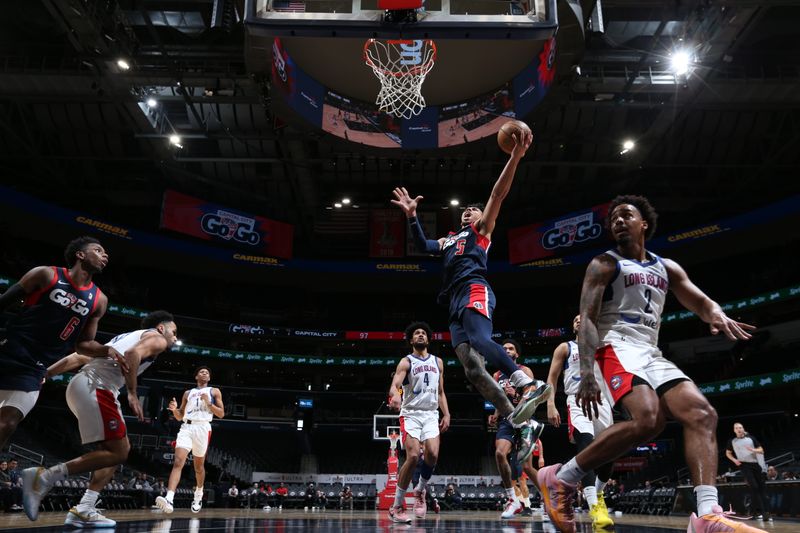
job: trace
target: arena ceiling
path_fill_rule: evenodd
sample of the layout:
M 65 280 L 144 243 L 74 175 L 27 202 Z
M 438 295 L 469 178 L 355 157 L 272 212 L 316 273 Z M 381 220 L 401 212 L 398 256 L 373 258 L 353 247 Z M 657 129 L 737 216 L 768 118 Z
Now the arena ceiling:
M 387 207 L 391 189 L 401 183 L 439 209 L 454 195 L 464 201 L 485 198 L 505 159 L 491 139 L 448 150 L 399 152 L 361 148 L 275 115 L 262 59 L 248 49 L 246 28 L 241 24 L 244 3 L 227 0 L 33 0 L 5 4 L 0 25 L 0 153 L 2 182 L 67 205 L 84 207 L 110 219 L 148 229 L 157 228 L 162 190 L 171 188 L 296 225 L 296 253 L 302 256 L 362 255 L 369 207 Z M 510 227 L 593 205 L 621 192 L 646 193 L 674 228 L 758 206 L 797 190 L 800 152 L 800 1 L 787 0 L 707 2 L 666 2 L 658 0 L 604 0 L 602 23 L 587 30 L 583 57 L 560 57 L 557 82 L 544 104 L 527 119 L 534 131 L 536 144 L 519 170 L 501 222 Z M 669 54 L 686 47 L 697 58 L 687 79 L 673 74 Z M 163 116 L 157 125 L 149 122 L 141 106 L 148 95 L 156 96 Z M 329 209 L 342 196 L 350 196 L 360 209 Z M 183 148 L 177 149 L 167 141 L 173 129 L 181 133 Z M 623 140 L 635 139 L 636 149 L 621 155 Z M 116 63 L 126 57 L 132 68 L 123 71 Z M 594 3 L 583 1 L 584 12 L 591 13 Z

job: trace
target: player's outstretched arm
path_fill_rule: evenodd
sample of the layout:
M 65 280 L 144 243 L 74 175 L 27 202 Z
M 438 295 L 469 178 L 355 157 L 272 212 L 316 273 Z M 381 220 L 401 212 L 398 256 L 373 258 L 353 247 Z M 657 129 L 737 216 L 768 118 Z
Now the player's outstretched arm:
M 393 194 L 395 198 L 391 202 L 401 208 L 408 220 L 411 234 L 416 247 L 419 251 L 431 254 L 440 254 L 443 241 L 427 239 L 422 227 L 416 215 L 416 209 L 423 196 L 418 196 L 412 199 L 405 187 L 401 187 L 393 189 Z
M 16 283 L 7 289 L 0 297 L 0 312 L 23 299 L 27 295 L 42 289 L 54 282 L 55 273 L 51 267 L 41 266 L 30 270 Z
M 442 412 L 442 417 L 439 424 L 440 433 L 443 433 L 449 429 L 451 419 L 448 402 L 444 390 L 444 371 L 443 373 L 444 364 L 442 359 L 437 357 L 440 372 L 438 389 L 439 407 Z
M 81 367 L 87 363 L 93 358 L 81 355 L 76 352 L 73 353 L 68 355 L 57 361 L 48 367 L 46 374 L 46 378 L 50 378 Z
M 508 161 L 493 187 L 482 216 L 476 229 L 484 236 L 490 236 L 494 229 L 501 206 L 511 187 L 516 171 L 519 162 L 526 153 L 532 142 L 532 133 L 527 129 L 522 139 L 519 139 L 515 133 L 513 137 L 516 144 L 509 157 Z
M 582 287 L 580 303 L 580 313 L 581 319 L 578 340 L 579 349 L 581 382 L 576 398 L 576 402 L 582 409 L 585 415 L 591 420 L 598 416 L 598 404 L 602 404 L 601 390 L 594 376 L 594 356 L 601 343 L 597 327 L 597 321 L 602 303 L 602 298 L 606 287 L 611 281 L 616 271 L 616 262 L 610 255 L 602 254 L 593 259 L 587 268 Z
M 396 411 L 400 410 L 402 398 L 400 391 L 402 390 L 402 385 L 410 368 L 410 364 L 407 358 L 405 357 L 400 360 L 397 366 L 390 385 L 387 402 L 390 408 Z
M 756 327 L 752 325 L 736 321 L 727 316 L 719 305 L 705 294 L 691 281 L 683 268 L 673 260 L 661 258 L 668 272 L 670 288 L 682 305 L 697 315 L 709 325 L 712 334 L 716 335 L 722 332 L 731 340 L 747 340 L 751 338 L 750 331 L 754 331 Z
M 567 343 L 562 343 L 558 345 L 553 354 L 548 374 L 547 382 L 552 388 L 553 392 L 550 396 L 547 402 L 547 411 L 548 421 L 554 426 L 558 427 L 561 423 L 560 415 L 555 404 L 555 393 L 558 389 L 558 380 L 562 370 L 569 351 Z
M 108 301 L 107 297 L 102 292 L 98 291 L 98 299 L 94 311 L 87 321 L 76 344 L 76 350 L 79 354 L 91 357 L 109 357 L 115 359 L 120 366 L 123 372 L 128 372 L 128 365 L 123 356 L 117 350 L 110 346 L 102 344 L 95 339 L 99 321 L 105 313 L 107 309 Z

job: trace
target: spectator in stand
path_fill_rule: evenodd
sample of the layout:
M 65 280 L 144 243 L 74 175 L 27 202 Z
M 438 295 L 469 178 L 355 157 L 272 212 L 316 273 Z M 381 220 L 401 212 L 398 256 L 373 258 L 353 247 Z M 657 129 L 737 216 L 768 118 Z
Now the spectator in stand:
M 0 504 L 5 512 L 20 510 L 21 496 L 22 495 L 21 488 L 13 483 L 7 460 L 2 460 L 0 463 Z
M 234 507 L 234 508 L 238 506 L 238 502 L 239 490 L 234 482 L 229 489 L 227 494 L 228 498 L 228 507 Z
M 609 479 L 604 490 L 604 498 L 607 502 L 607 506 L 610 508 L 615 508 L 619 500 L 620 494 L 620 487 L 615 479 Z
M 347 506 L 351 511 L 353 508 L 353 495 L 351 490 L 349 486 L 345 486 L 339 494 L 340 498 L 339 503 L 339 508 L 344 510 Z
M 316 490 L 315 486 L 313 482 L 309 482 L 305 491 L 304 510 L 315 509 L 317 505 L 316 500 Z
M 132 477 L 127 486 L 128 489 L 141 491 L 139 495 L 139 504 L 140 508 L 149 508 L 154 502 L 153 488 L 152 487 L 147 479 L 146 473 L 141 472 Z
M 450 510 L 460 510 L 462 505 L 462 498 L 459 492 L 455 488 L 453 484 L 448 484 L 445 494 L 445 502 Z
M 288 495 L 288 489 L 282 481 L 279 486 L 275 491 L 276 501 L 279 510 L 283 508 L 283 503 Z
M 774 466 L 770 465 L 767 470 L 767 481 L 774 481 L 778 480 L 779 475 L 777 470 Z
M 320 509 L 325 510 L 328 502 L 326 493 L 322 490 L 318 490 L 316 495 L 318 504 L 320 508 Z
M 781 479 L 785 481 L 794 480 L 798 479 L 795 473 L 790 471 L 786 471 L 782 473 Z
M 755 515 L 756 507 L 760 514 L 756 515 L 757 518 L 771 521 L 768 505 L 764 472 L 767 468 L 762 469 L 764 450 L 759 441 L 753 436 L 746 432 L 742 424 L 737 422 L 733 425 L 734 436 L 728 443 L 725 453 L 728 459 L 738 467 L 751 491 L 751 512 Z

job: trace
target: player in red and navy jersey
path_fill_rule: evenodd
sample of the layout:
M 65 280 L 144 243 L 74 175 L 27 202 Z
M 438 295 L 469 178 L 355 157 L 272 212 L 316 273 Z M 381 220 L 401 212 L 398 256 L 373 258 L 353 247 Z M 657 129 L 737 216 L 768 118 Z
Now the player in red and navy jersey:
M 69 243 L 65 251 L 65 259 L 70 268 L 60 268 L 53 266 L 40 266 L 32 269 L 0 296 L 0 310 L 4 310 L 13 304 L 24 300 L 22 311 L 8 322 L 4 336 L 0 338 L 0 450 L 4 447 L 18 425 L 35 404 L 48 366 L 74 351 L 92 357 L 121 357 L 115 350 L 94 340 L 98 322 L 107 309 L 107 298 L 92 281 L 92 276 L 105 268 L 108 262 L 108 255 L 98 240 L 90 237 L 81 237 Z
M 438 240 L 427 239 L 416 217 L 416 209 L 423 196 L 411 197 L 405 188 L 396 188 L 393 192 L 395 198 L 392 202 L 403 210 L 408 219 L 416 247 L 422 251 L 443 257 L 444 269 L 443 287 L 439 297 L 439 303 L 449 306 L 451 342 L 470 382 L 480 391 L 483 397 L 495 406 L 500 416 L 511 421 L 515 428 L 521 428 L 523 459 L 530 454 L 543 426 L 534 421 L 528 424 L 537 406 L 548 398 L 552 388 L 544 384 L 537 388 L 535 381 L 519 369 L 501 346 L 492 340 L 492 314 L 495 304 L 495 298 L 487 280 L 487 255 L 500 207 L 510 188 L 519 162 L 525 154 L 533 139 L 529 130 L 521 139 L 514 136 L 515 146 L 504 169 L 497 180 L 486 204 L 469 204 L 462 214 L 460 230 Z M 484 367 L 483 358 L 491 365 L 507 374 L 514 387 L 521 390 L 523 398 L 515 409 L 502 389 Z

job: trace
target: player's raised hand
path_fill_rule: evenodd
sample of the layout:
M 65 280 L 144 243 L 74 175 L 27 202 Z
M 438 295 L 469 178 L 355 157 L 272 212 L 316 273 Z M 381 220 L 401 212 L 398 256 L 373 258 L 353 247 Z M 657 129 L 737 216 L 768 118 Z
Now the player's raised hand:
M 401 187 L 393 189 L 393 194 L 395 199 L 390 202 L 401 208 L 408 218 L 416 216 L 416 209 L 420 201 L 423 200 L 423 196 L 418 196 L 412 199 L 405 187 Z
M 515 133 L 511 135 L 515 142 L 515 145 L 510 155 L 513 158 L 521 159 L 526 153 L 529 147 L 531 146 L 533 137 L 532 133 L 529 129 L 525 129 L 522 133 L 522 138 L 519 137 L 519 130 Z
M 496 414 L 491 414 L 490 416 L 489 414 L 487 421 L 487 425 L 491 427 L 495 427 L 497 425 L 498 415 Z
M 178 409 L 178 405 L 176 399 L 173 397 L 169 403 L 167 408 L 168 410 L 173 412 Z
M 581 378 L 581 382 L 576 397 L 576 403 L 582 410 L 584 414 L 589 420 L 593 420 L 599 417 L 599 412 L 598 405 L 602 405 L 602 401 L 601 390 L 594 376 L 590 374 Z
M 729 339 L 734 341 L 741 340 L 748 340 L 753 336 L 748 332 L 756 330 L 756 326 L 733 320 L 720 310 L 714 314 L 709 324 L 710 330 L 713 335 L 717 335 L 721 332 L 725 334 Z
M 129 406 L 139 421 L 144 421 L 144 417 L 142 408 L 139 401 L 137 394 L 133 391 L 129 391 L 127 397 Z

